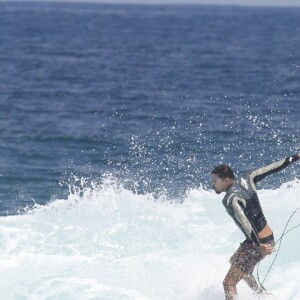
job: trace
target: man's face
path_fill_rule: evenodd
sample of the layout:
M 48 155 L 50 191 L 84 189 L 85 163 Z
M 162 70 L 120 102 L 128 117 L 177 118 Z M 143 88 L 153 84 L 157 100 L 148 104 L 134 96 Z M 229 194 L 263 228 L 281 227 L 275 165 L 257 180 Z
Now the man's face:
M 212 186 L 212 187 L 218 195 L 219 194 L 222 192 L 226 191 L 230 184 L 231 184 L 231 180 L 227 178 L 223 179 L 219 178 L 216 174 L 212 174 L 211 180 Z

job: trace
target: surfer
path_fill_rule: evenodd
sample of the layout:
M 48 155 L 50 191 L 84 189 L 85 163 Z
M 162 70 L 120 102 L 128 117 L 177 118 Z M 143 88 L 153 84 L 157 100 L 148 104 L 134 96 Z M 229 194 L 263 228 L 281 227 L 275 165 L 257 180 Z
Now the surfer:
M 217 194 L 226 192 L 223 202 L 227 212 L 244 234 L 246 238 L 230 259 L 230 268 L 223 282 L 224 291 L 226 300 L 237 299 L 237 291 L 236 286 L 239 281 L 243 279 L 256 293 L 260 294 L 264 292 L 263 288 L 259 286 L 253 274 L 253 271 L 258 262 L 275 251 L 275 243 L 272 229 L 269 226 L 264 215 L 257 195 L 256 187 L 256 183 L 267 176 L 283 169 L 300 158 L 300 153 L 256 170 L 247 173 L 241 176 L 236 179 L 232 170 L 228 165 L 220 165 L 213 169 L 211 173 L 212 186 Z

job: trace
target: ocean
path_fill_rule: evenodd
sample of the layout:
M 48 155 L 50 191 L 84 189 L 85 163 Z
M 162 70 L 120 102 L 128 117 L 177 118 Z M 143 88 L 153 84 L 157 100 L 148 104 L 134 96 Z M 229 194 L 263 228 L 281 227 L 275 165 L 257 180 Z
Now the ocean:
M 225 163 L 231 165 L 237 175 L 300 152 L 300 9 L 227 6 L 159 5 L 122 5 L 71 3 L 0 2 L 0 275 L 0 299 L 62 299 L 112 300 L 126 299 L 223 300 L 222 281 L 229 267 L 228 259 L 244 237 L 226 213 L 221 202 L 223 195 L 216 195 L 210 185 L 210 171 L 217 165 Z M 258 186 L 258 194 L 267 219 L 278 240 L 292 212 L 300 206 L 300 163 L 296 162 L 284 170 L 263 180 Z M 277 258 L 263 285 L 280 299 L 300 299 L 300 285 L 299 226 L 284 236 Z M 253 294 L 243 282 L 237 287 L 242 299 L 253 299 Z M 272 263 L 273 255 L 262 261 L 258 274 L 263 278 Z M 300 217 L 297 211 L 289 224 L 289 229 L 300 224 Z

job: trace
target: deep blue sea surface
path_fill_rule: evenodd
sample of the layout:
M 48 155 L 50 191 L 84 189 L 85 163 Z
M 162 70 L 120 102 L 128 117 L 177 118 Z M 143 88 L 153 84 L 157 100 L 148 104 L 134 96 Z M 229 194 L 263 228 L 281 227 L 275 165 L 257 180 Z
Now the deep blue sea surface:
M 78 178 L 100 182 L 110 174 L 128 189 L 140 194 L 151 193 L 158 197 L 163 193 L 171 199 L 181 199 L 188 189 L 199 187 L 210 188 L 209 173 L 212 167 L 221 163 L 229 163 L 238 172 L 246 171 L 298 152 L 300 147 L 300 8 L 265 8 L 202 6 L 154 6 L 54 3 L 10 3 L 0 2 L 0 215 L 17 214 L 36 203 L 44 204 L 54 199 L 68 198 L 70 185 Z M 264 187 L 277 188 L 282 182 L 299 176 L 299 171 L 292 167 L 279 175 L 265 180 Z

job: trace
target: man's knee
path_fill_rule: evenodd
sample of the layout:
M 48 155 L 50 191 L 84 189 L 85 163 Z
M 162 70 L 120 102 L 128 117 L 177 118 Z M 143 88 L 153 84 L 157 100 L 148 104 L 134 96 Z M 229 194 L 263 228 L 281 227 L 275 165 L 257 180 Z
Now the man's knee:
M 223 286 L 225 290 L 229 289 L 231 287 L 235 287 L 237 284 L 236 280 L 233 279 L 235 278 L 231 278 L 234 276 L 227 275 L 226 276 L 223 281 Z
M 223 286 L 226 287 L 231 287 L 229 286 L 235 287 L 240 280 L 243 279 L 245 274 L 241 271 L 235 268 L 233 269 L 232 269 L 228 272 L 223 281 Z

